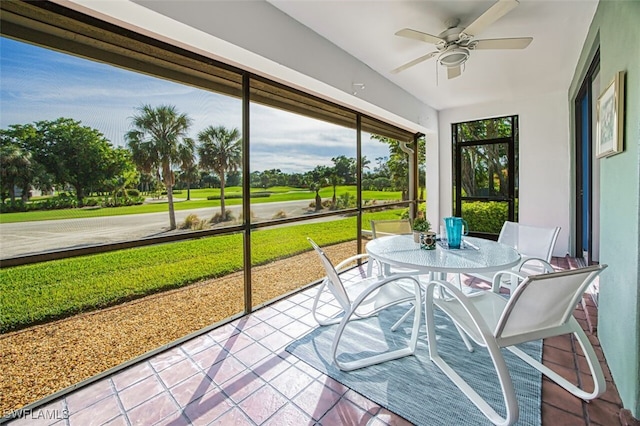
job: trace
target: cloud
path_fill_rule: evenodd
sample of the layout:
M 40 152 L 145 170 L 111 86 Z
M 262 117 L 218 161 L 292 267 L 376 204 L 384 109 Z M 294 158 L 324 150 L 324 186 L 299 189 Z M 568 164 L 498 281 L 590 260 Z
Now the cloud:
M 240 99 L 153 77 L 0 37 L 0 64 L 2 76 L 0 83 L 0 127 L 5 128 L 11 124 L 24 124 L 44 120 L 54 120 L 60 117 L 72 118 L 100 131 L 116 146 L 125 146 L 124 136 L 130 128 L 131 117 L 141 105 L 174 105 L 179 112 L 187 114 L 193 121 L 189 134 L 196 140 L 198 132 L 210 125 L 242 129 L 242 104 Z M 356 158 L 356 130 L 259 104 L 252 103 L 250 107 L 251 151 L 252 170 L 278 168 L 285 172 L 305 172 L 319 165 L 332 166 L 331 158 L 341 155 Z M 385 144 L 367 142 L 363 147 L 363 155 L 370 159 L 389 154 Z

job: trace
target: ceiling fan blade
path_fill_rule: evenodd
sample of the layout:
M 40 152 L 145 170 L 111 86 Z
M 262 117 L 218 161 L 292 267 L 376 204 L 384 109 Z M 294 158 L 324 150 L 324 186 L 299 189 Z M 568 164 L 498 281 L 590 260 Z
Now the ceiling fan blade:
M 437 51 L 434 51 L 429 53 L 411 61 L 391 71 L 392 74 L 395 74 L 429 59 L 441 52 Z
M 394 34 L 399 36 L 413 39 L 433 44 L 437 44 L 444 41 L 442 38 L 429 34 L 415 30 L 407 28 L 403 29 L 398 31 Z
M 527 47 L 531 42 L 534 39 L 530 37 L 524 37 L 520 38 L 515 38 L 493 39 L 478 40 L 476 44 L 474 45 L 474 49 L 523 49 Z
M 472 37 L 482 32 L 486 28 L 509 12 L 518 5 L 518 0 L 499 0 L 479 17 L 463 30 L 462 33 Z
M 458 66 L 452 67 L 447 68 L 447 75 L 448 79 L 452 79 L 457 77 L 461 75 L 461 67 L 459 64 Z

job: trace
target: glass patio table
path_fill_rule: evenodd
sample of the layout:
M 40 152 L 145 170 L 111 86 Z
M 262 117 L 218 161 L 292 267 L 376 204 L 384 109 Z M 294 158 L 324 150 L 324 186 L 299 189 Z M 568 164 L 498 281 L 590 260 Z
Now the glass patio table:
M 512 268 L 517 265 L 520 260 L 520 254 L 511 247 L 494 241 L 470 237 L 463 238 L 469 243 L 460 249 L 452 249 L 444 248 L 439 242 L 434 250 L 421 249 L 419 244 L 414 242 L 412 235 L 394 235 L 374 239 L 366 244 L 366 250 L 370 257 L 385 265 L 418 271 L 420 273 L 434 273 L 436 279 L 440 279 L 448 273 L 489 273 Z

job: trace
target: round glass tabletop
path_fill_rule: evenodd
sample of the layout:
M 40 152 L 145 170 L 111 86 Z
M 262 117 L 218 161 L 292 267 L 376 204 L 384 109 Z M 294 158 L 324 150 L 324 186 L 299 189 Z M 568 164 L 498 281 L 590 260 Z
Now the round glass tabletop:
M 493 272 L 510 268 L 518 264 L 520 256 L 516 250 L 509 246 L 494 241 L 470 237 L 463 237 L 469 244 L 465 245 L 460 249 L 449 249 L 437 243 L 435 250 L 429 250 L 421 249 L 419 244 L 414 242 L 412 235 L 394 235 L 374 239 L 366 244 L 366 251 L 371 257 L 381 262 L 392 266 L 419 270 L 424 272 L 463 273 Z

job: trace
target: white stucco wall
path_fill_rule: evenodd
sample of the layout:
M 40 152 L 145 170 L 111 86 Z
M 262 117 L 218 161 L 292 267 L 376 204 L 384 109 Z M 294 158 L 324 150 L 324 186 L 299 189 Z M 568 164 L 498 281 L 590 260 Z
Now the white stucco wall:
M 439 216 L 436 220 L 452 215 L 452 175 L 451 124 L 479 119 L 511 115 L 519 115 L 519 223 L 541 226 L 561 226 L 561 231 L 554 252 L 554 256 L 565 256 L 569 250 L 569 239 L 571 234 L 570 165 L 568 116 L 569 112 L 564 91 L 526 99 L 479 105 L 439 111 L 439 137 L 438 146 L 439 172 Z

